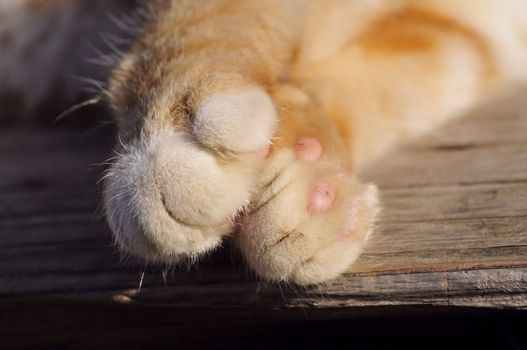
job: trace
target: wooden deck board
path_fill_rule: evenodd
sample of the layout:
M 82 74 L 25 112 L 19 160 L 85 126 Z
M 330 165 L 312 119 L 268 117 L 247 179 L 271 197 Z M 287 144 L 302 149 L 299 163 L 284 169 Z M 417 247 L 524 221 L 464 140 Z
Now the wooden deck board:
M 170 272 L 165 283 L 160 270 L 148 268 L 141 291 L 137 289 L 143 264 L 135 262 L 123 262 L 111 246 L 111 236 L 99 214 L 101 164 L 110 156 L 111 134 L 107 129 L 83 131 L 64 128 L 15 128 L 0 131 L 0 304 L 37 300 L 44 303 L 60 300 L 68 302 L 94 301 L 115 304 L 163 305 L 182 310 L 210 308 L 229 309 L 279 310 L 300 309 L 320 315 L 335 315 L 334 310 L 359 307 L 438 305 L 527 309 L 527 89 L 521 87 L 517 92 L 489 102 L 462 119 L 454 121 L 441 130 L 404 146 L 363 173 L 364 178 L 379 184 L 385 208 L 378 228 L 357 264 L 344 276 L 326 285 L 306 290 L 286 286 L 264 285 L 255 280 L 243 265 L 241 259 L 226 246 L 196 267 Z M 302 312 L 285 318 L 302 318 Z

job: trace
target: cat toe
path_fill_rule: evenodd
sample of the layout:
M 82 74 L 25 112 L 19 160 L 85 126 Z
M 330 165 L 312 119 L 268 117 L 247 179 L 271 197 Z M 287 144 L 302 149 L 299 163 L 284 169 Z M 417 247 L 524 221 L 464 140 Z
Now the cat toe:
M 271 163 L 268 168 L 268 177 L 263 189 L 254 200 L 249 213 L 241 219 L 240 228 L 237 240 L 244 256 L 254 271 L 265 279 L 273 281 L 287 281 L 302 285 L 319 283 L 333 278 L 344 272 L 358 257 L 374 223 L 378 210 L 377 194 L 375 186 L 361 184 L 351 176 L 342 174 L 335 162 L 327 160 L 319 160 L 322 149 L 317 140 L 311 140 L 298 147 L 277 151 L 271 157 Z M 318 157 L 311 156 L 318 153 Z
M 274 105 L 268 94 L 260 88 L 252 87 L 242 91 L 230 93 L 217 93 L 208 97 L 198 106 L 193 123 L 192 132 L 198 141 L 207 147 L 225 149 L 236 152 L 261 152 L 269 143 L 274 134 L 277 123 L 277 117 Z
M 132 254 L 151 261 L 164 262 L 176 262 L 181 259 L 198 256 L 216 247 L 221 241 L 222 236 L 232 231 L 234 218 L 239 211 L 245 206 L 251 194 L 251 189 L 257 173 L 257 159 L 253 156 L 234 162 L 220 161 L 214 153 L 200 145 L 187 132 L 172 130 L 161 130 L 152 135 L 149 139 L 127 147 L 118 156 L 106 177 L 104 194 L 107 217 L 117 245 L 123 250 Z
M 378 205 L 378 196 L 376 187 L 372 185 L 365 185 L 359 191 L 345 200 L 341 214 L 334 217 L 339 226 L 335 229 L 324 231 L 324 228 L 318 228 L 317 234 L 328 234 L 331 238 L 327 240 L 319 240 L 314 250 L 303 256 L 303 261 L 294 268 L 289 278 L 290 281 L 299 285 L 308 285 L 320 283 L 334 278 L 346 271 L 360 255 L 370 233 L 379 210 Z

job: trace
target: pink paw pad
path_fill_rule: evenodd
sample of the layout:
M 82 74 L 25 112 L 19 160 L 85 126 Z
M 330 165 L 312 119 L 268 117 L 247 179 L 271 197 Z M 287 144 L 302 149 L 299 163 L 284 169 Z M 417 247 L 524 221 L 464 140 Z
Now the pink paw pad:
M 269 144 L 260 149 L 256 152 L 256 156 L 260 159 L 266 159 L 270 152 L 270 146 Z
M 306 137 L 299 139 L 295 146 L 295 151 L 297 159 L 308 161 L 314 161 L 318 160 L 321 156 L 322 152 L 322 147 L 320 143 L 317 139 L 310 137 Z
M 323 213 L 329 209 L 333 204 L 335 200 L 336 195 L 336 191 L 333 185 L 326 181 L 323 180 L 316 183 L 313 189 L 309 202 L 308 206 L 308 210 L 313 214 Z

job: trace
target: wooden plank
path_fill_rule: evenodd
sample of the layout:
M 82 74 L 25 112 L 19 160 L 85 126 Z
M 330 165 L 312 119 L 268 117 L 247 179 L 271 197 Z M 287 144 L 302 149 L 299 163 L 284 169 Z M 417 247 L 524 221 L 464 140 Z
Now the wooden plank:
M 471 296 L 477 295 L 479 306 L 496 307 L 511 307 L 526 308 L 523 295 L 527 292 L 527 268 L 514 268 L 509 270 L 495 269 L 440 272 L 427 273 L 383 274 L 373 276 L 349 274 L 324 286 L 319 287 L 307 294 L 293 287 L 283 289 L 280 298 L 280 308 L 324 308 L 391 305 L 464 305 Z M 194 285 L 180 286 L 169 288 L 146 289 L 139 293 L 135 290 L 126 291 L 117 298 L 126 302 L 139 301 L 143 303 L 163 304 L 185 308 L 198 304 L 208 308 L 256 307 L 263 308 L 272 308 L 278 306 L 274 287 L 259 287 L 254 284 L 217 284 L 208 286 Z M 504 288 L 512 292 L 506 294 L 502 292 Z
M 524 183 L 527 176 L 527 155 L 525 151 L 525 143 L 485 146 L 460 146 L 440 148 L 417 148 L 406 150 L 393 156 L 381 159 L 376 165 L 383 164 L 361 176 L 375 182 L 385 189 L 408 187 L 429 187 L 446 185 L 459 186 L 463 185 L 490 184 L 510 182 Z M 386 169 L 394 170 L 389 177 L 384 173 Z
M 440 220 L 444 221 L 481 218 L 527 218 L 527 182 L 507 184 L 497 183 L 484 185 L 436 187 L 388 190 L 384 190 L 383 203 L 387 209 L 384 213 L 382 219 L 387 222 L 414 222 Z
M 182 310 L 210 308 L 265 310 L 305 310 L 290 318 L 301 318 L 304 312 L 317 312 L 318 317 L 334 315 L 333 311 L 361 307 L 440 305 L 523 309 L 527 306 L 527 106 L 524 89 L 476 110 L 475 114 L 451 123 L 442 131 L 410 143 L 380 161 L 363 173 L 363 178 L 380 184 L 385 209 L 379 227 L 358 262 L 346 275 L 324 286 L 302 289 L 284 285 L 269 285 L 258 282 L 247 270 L 240 258 L 228 245 L 195 267 L 171 271 L 165 281 L 162 270 L 148 266 L 140 291 L 140 276 L 145 267 L 141 262 L 124 262 L 111 246 L 111 235 L 97 212 L 101 189 L 97 182 L 105 166 L 98 166 L 111 156 L 110 129 L 103 129 L 89 132 L 62 128 L 18 128 L 0 131 L 0 284 L 0 303 L 38 300 L 46 304 L 61 299 L 70 303 L 92 301 L 114 304 L 165 305 Z

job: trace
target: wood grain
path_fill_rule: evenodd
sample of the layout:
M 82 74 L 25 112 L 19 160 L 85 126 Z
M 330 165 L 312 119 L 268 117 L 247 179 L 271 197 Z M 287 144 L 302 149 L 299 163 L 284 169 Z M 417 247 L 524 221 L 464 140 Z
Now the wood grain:
M 363 172 L 363 179 L 377 183 L 381 189 L 384 209 L 378 228 L 360 259 L 346 275 L 326 285 L 305 289 L 284 285 L 267 285 L 256 280 L 228 244 L 197 266 L 170 271 L 164 279 L 162 270 L 145 266 L 140 262 L 124 261 L 112 247 L 110 234 L 100 215 L 100 186 L 97 182 L 111 153 L 111 130 L 105 127 L 89 131 L 61 127 L 39 128 L 20 127 L 0 131 L 0 304 L 7 308 L 38 301 L 39 305 L 93 305 L 93 312 L 102 312 L 119 305 L 141 305 L 142 310 L 162 305 L 182 315 L 192 310 L 221 310 L 218 315 L 237 315 L 239 310 L 246 310 L 278 320 L 303 319 L 307 313 L 315 318 L 346 317 L 360 308 L 450 306 L 527 309 L 527 97 L 527 88 L 523 87 L 484 104 L 463 118 L 453 121 L 437 132 L 404 145 Z M 141 291 L 138 287 L 143 270 L 145 275 Z M 10 323 L 0 318 L 1 325 Z

